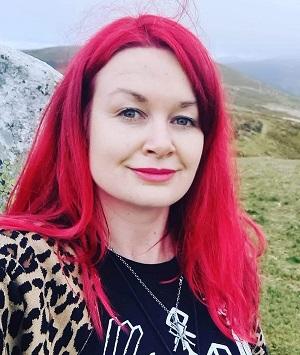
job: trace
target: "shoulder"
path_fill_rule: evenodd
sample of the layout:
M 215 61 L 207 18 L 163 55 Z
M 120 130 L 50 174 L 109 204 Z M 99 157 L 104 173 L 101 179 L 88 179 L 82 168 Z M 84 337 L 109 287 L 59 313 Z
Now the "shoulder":
M 76 264 L 72 263 L 65 257 L 63 263 L 59 257 L 59 252 L 58 243 L 52 238 L 47 237 L 31 232 L 12 231 L 0 230 L 0 268 L 14 281 L 22 279 L 22 278 L 38 284 L 38 279 L 45 283 L 45 287 L 55 287 L 56 284 L 65 285 L 66 288 L 71 288 L 78 297 L 82 288 L 79 280 L 80 276 L 79 268 Z M 60 255 L 62 256 L 75 254 L 66 242 L 63 249 L 60 249 Z
M 36 349 L 48 349 L 58 350 L 57 346 L 63 346 L 60 340 L 66 332 L 70 337 L 69 343 L 65 345 L 67 349 L 73 349 L 76 330 L 82 328 L 86 330 L 90 329 L 89 319 L 85 303 L 83 300 L 78 267 L 67 262 L 61 263 L 58 257 L 58 248 L 55 240 L 31 232 L 9 231 L 0 230 L 0 314 L 3 321 L 0 327 L 0 349 L 1 351 L 1 338 L 5 343 L 6 348 L 15 346 L 22 335 L 22 346 L 26 354 L 32 353 Z M 25 329 L 19 328 L 21 323 Z M 49 339 L 53 339 L 50 345 Z
M 51 239 L 45 238 L 32 232 L 25 232 L 0 230 L 0 260 L 5 260 L 6 263 L 13 262 L 19 265 L 24 273 L 30 273 L 38 270 L 39 263 L 43 264 L 49 259 L 52 263 L 56 262 L 54 243 Z M 1 266 L 3 269 L 3 262 Z
M 6 264 L 14 263 L 21 268 L 20 272 L 30 275 L 41 272 L 46 279 L 46 274 L 51 274 L 51 278 L 61 269 L 65 276 L 69 277 L 72 272 L 79 274 L 79 269 L 64 256 L 69 255 L 76 255 L 67 242 L 59 249 L 57 241 L 53 238 L 48 237 L 32 232 L 0 230 L 0 260 L 2 260 L 2 265 L 0 264 L 1 269 L 5 260 Z M 60 259 L 64 258 L 63 263 Z M 62 257 L 59 259 L 59 253 Z

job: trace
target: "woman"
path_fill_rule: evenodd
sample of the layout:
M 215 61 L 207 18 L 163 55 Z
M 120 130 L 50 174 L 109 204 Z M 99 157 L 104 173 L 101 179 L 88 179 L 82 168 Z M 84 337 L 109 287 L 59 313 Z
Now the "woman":
M 1 315 L 2 319 L 1 346 L 9 354 L 167 354 L 267 354 L 263 337 L 258 325 L 259 281 L 256 258 L 263 252 L 264 240 L 261 231 L 242 210 L 237 201 L 234 183 L 234 167 L 229 153 L 230 127 L 216 69 L 205 48 L 193 34 L 173 20 L 153 15 L 121 18 L 99 31 L 78 53 L 55 92 L 45 112 L 26 164 L 12 193 L 5 213 L 1 218 Z

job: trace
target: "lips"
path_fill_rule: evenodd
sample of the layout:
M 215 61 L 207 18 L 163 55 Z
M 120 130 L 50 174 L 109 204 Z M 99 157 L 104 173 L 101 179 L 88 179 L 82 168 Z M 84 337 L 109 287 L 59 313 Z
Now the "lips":
M 147 168 L 135 168 L 131 169 L 138 177 L 145 181 L 152 182 L 166 182 L 172 178 L 176 172 L 176 170 L 171 169 L 167 169 Z
M 161 175 L 162 174 L 169 174 L 177 172 L 175 171 L 177 170 L 170 169 L 166 169 L 148 168 L 135 168 L 131 170 L 133 170 L 144 173 L 153 174 Z

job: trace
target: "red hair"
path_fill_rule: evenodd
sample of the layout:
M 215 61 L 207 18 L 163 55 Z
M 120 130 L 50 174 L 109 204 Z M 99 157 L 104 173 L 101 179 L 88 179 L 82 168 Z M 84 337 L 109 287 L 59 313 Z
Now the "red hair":
M 62 248 L 68 243 L 72 245 L 76 253 L 76 260 L 81 267 L 84 296 L 94 325 L 98 333 L 102 334 L 101 320 L 99 316 L 97 302 L 98 298 L 110 315 L 115 315 L 101 287 L 101 277 L 96 273 L 95 262 L 103 257 L 107 249 L 105 234 L 106 225 L 100 204 L 96 197 L 96 186 L 92 179 L 89 166 L 87 125 L 89 116 L 89 109 L 94 89 L 94 77 L 114 55 L 123 49 L 133 47 L 154 47 L 168 49 L 174 54 L 190 80 L 199 104 L 201 127 L 204 134 L 204 148 L 200 164 L 192 185 L 186 195 L 170 208 L 168 228 L 177 241 L 178 255 L 185 277 L 196 297 L 204 295 L 208 309 L 215 323 L 224 334 L 231 337 L 231 332 L 226 323 L 230 321 L 230 327 L 245 340 L 254 341 L 254 330 L 258 315 L 259 293 L 260 286 L 257 264 L 257 258 L 264 250 L 264 237 L 258 226 L 244 213 L 237 201 L 235 170 L 230 151 L 231 132 L 230 121 L 225 109 L 222 89 L 216 68 L 204 47 L 196 36 L 176 22 L 167 18 L 151 15 L 141 15 L 137 17 L 126 17 L 115 21 L 103 28 L 87 42 L 74 58 L 56 89 L 44 113 L 34 142 L 23 170 L 10 196 L 5 213 L 0 219 L 1 227 L 9 229 L 29 230 L 57 239 Z M 226 322 L 218 312 L 225 307 L 227 315 Z M 253 236 L 257 237 L 254 243 Z

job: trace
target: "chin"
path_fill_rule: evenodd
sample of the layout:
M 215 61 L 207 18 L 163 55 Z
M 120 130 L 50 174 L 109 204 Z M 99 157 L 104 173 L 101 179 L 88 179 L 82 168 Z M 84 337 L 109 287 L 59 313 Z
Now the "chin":
M 147 199 L 145 195 L 142 199 L 137 199 L 129 202 L 138 206 L 152 208 L 162 208 L 169 207 L 182 198 L 182 196 L 178 196 L 170 198 L 165 198 L 158 196 L 152 196 L 154 195 L 148 197 Z

